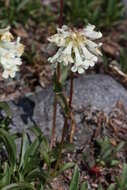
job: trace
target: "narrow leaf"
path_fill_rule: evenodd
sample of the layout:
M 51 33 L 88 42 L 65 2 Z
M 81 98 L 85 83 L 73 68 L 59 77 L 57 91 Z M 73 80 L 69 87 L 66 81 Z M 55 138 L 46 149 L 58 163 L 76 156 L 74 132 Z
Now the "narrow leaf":
M 13 138 L 8 132 L 3 129 L 0 129 L 0 141 L 3 142 L 7 150 L 9 158 L 10 164 L 14 167 L 16 163 L 16 156 L 17 150 L 16 149 L 16 145 Z
M 74 173 L 71 183 L 69 190 L 78 190 L 79 180 L 80 175 L 79 172 L 78 166 L 76 164 L 74 171 Z
M 33 186 L 31 184 L 27 183 L 13 183 L 15 184 L 11 184 L 1 189 L 2 190 L 22 190 L 20 189 L 25 190 L 35 190 Z
M 24 156 L 29 146 L 29 142 L 28 137 L 25 133 L 26 132 L 23 132 L 22 139 L 21 149 L 20 158 L 20 163 L 19 168 L 20 170 L 22 166 L 24 161 Z

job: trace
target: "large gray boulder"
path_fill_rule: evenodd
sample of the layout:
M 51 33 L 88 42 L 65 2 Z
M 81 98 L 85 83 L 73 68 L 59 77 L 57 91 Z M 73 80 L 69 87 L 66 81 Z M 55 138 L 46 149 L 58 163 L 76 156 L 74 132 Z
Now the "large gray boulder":
M 102 110 L 107 113 L 109 113 L 115 105 L 121 99 L 125 106 L 127 106 L 127 92 L 125 88 L 119 83 L 111 77 L 107 75 L 103 75 L 97 74 L 99 75 L 93 75 L 83 76 L 75 80 L 75 89 L 74 93 L 73 102 L 74 107 L 78 109 L 83 106 L 88 106 L 89 104 L 92 108 L 93 109 L 97 109 Z
M 127 104 L 127 92 L 125 88 L 111 77 L 107 75 L 101 75 L 97 74 L 95 75 L 88 75 L 86 76 L 84 75 L 74 80 L 74 85 L 73 106 L 76 111 L 77 111 L 83 107 L 86 107 L 90 105 L 92 110 L 96 109 L 101 110 L 108 114 L 119 100 L 121 100 L 125 106 L 126 108 Z M 12 131 L 16 131 L 20 132 L 24 129 L 27 129 L 32 126 L 33 126 L 35 122 L 42 130 L 45 134 L 49 136 L 51 133 L 53 113 L 53 100 L 54 94 L 52 88 L 53 87 L 50 87 L 46 89 L 42 89 L 41 91 L 34 94 L 30 96 L 27 96 L 21 99 L 9 102 L 13 115 L 13 122 L 10 126 L 12 130 Z M 60 132 L 63 125 L 63 118 L 62 111 L 59 106 L 58 108 L 57 117 L 57 132 L 58 138 Z M 81 124 L 81 119 L 80 114 L 76 114 L 76 125 Z

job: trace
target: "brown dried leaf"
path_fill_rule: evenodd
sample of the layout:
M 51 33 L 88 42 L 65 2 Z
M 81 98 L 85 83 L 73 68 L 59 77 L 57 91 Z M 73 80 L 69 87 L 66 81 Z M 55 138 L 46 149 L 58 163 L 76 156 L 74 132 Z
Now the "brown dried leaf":
M 26 30 L 22 27 L 18 28 L 17 28 L 13 30 L 16 35 L 23 38 L 28 38 L 28 34 Z
M 110 142 L 113 146 L 117 146 L 115 145 L 117 144 L 114 138 L 110 138 Z
M 10 2 L 10 0 L 5 0 L 5 5 L 8 9 Z
M 111 55 L 109 56 L 115 57 L 119 55 L 119 52 L 120 48 L 118 44 L 114 42 L 105 41 L 103 45 L 103 50 L 105 53 Z
M 58 190 L 63 190 L 63 188 L 62 187 L 58 187 Z

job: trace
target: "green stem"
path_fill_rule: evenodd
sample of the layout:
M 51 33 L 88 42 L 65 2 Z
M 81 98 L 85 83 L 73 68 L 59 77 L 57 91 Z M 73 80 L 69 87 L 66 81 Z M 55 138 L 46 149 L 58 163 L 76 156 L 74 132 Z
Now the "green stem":
M 57 97 L 55 93 L 54 103 L 53 108 L 53 122 L 52 133 L 50 146 L 50 150 L 52 150 L 53 147 L 55 142 L 55 136 L 56 126 L 56 122 L 57 108 Z
M 72 104 L 73 92 L 73 87 L 74 89 L 73 85 L 74 87 L 73 82 L 74 75 L 73 77 L 73 72 L 71 72 L 71 80 L 70 89 L 70 93 L 69 104 L 69 108 L 72 109 Z

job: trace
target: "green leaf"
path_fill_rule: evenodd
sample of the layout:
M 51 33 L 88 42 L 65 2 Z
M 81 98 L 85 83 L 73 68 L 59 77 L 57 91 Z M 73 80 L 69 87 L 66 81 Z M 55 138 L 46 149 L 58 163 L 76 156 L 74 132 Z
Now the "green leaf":
M 120 48 L 120 66 L 121 70 L 125 73 L 127 73 L 127 64 L 126 59 L 127 61 L 127 55 L 125 50 L 123 49 L 125 48 Z
M 73 151 L 75 149 L 75 145 L 69 142 L 65 142 L 63 145 L 63 149 L 70 151 Z
M 26 177 L 25 177 L 27 181 L 31 181 L 32 179 L 39 178 L 41 175 L 41 170 L 39 168 L 35 168 L 35 169 L 29 172 Z
M 124 164 L 123 167 L 123 169 L 121 181 L 120 183 L 121 185 L 120 184 L 121 188 L 123 188 L 124 189 L 127 183 L 127 164 Z
M 60 93 L 60 95 L 59 93 L 57 97 L 60 104 L 64 111 L 65 116 L 68 117 L 69 113 L 69 105 L 67 101 L 67 99 L 63 93 Z
M 44 190 L 43 186 L 41 184 L 40 190 Z
M 112 149 L 108 149 L 110 150 L 104 151 L 106 152 L 102 155 L 104 160 L 108 158 L 109 158 L 109 157 L 111 154 L 112 153 Z
M 0 109 L 4 110 L 9 118 L 11 119 L 12 118 L 12 114 L 10 108 L 7 103 L 3 102 L 0 102 Z
M 98 190 L 103 190 L 102 185 L 99 185 Z
M 79 172 L 78 166 L 76 165 L 74 170 L 74 174 L 71 182 L 69 190 L 78 190 L 79 180 L 80 175 Z
M 63 66 L 65 65 L 61 64 L 61 73 L 60 78 L 60 82 L 63 86 L 65 84 L 68 74 L 68 66 Z
M 18 11 L 19 11 L 25 7 L 26 5 L 30 0 L 22 0 L 20 4 L 18 5 L 17 10 Z
M 53 86 L 54 84 L 53 88 L 55 93 L 58 94 L 62 92 L 62 84 L 58 81 L 57 77 L 57 73 L 55 72 L 54 71 L 53 82 Z
M 88 184 L 85 182 L 84 182 L 81 187 L 81 190 L 88 190 Z
M 115 190 L 116 185 L 115 184 L 111 184 L 108 188 L 107 190 Z
M 107 14 L 108 15 L 112 15 L 113 11 L 112 13 L 115 3 L 114 1 L 117 1 L 115 0 L 111 0 L 109 1 L 108 1 Z
M 19 164 L 20 162 L 19 166 L 19 170 L 20 170 L 24 163 L 25 159 L 24 158 L 25 154 L 29 147 L 30 146 L 29 141 L 27 134 L 26 135 L 24 131 L 22 137 L 21 150 L 20 156 L 20 160 Z
M 111 164 L 109 165 L 114 166 L 115 166 L 119 164 L 119 160 L 111 160 Z
M 43 136 L 43 132 L 41 130 L 38 126 L 34 126 L 29 129 L 33 132 L 36 137 Z
M 11 171 L 9 167 L 7 162 L 5 162 L 4 167 L 4 171 L 2 179 L 0 181 L 0 188 L 5 186 L 9 184 L 10 184 L 11 176 Z
M 64 164 L 57 173 L 56 175 L 58 176 L 59 175 L 65 171 L 66 170 L 73 167 L 75 164 L 73 162 L 69 162 L 69 163 Z
M 118 144 L 115 150 L 115 152 L 118 152 L 124 147 L 125 143 L 123 140 L 122 142 Z
M 9 161 L 12 167 L 14 167 L 16 163 L 16 155 L 17 157 L 16 153 L 17 155 L 16 145 L 13 138 L 8 132 L 3 129 L 0 129 L 0 142 L 3 142 L 7 150 L 9 158 Z
M 40 151 L 42 158 L 45 162 L 47 165 L 49 169 L 50 167 L 50 160 L 49 149 L 49 145 L 46 139 L 43 139 L 41 144 L 40 147 Z
M 38 138 L 33 141 L 35 142 L 32 142 L 32 143 L 28 148 L 25 153 L 24 158 L 24 165 L 23 166 L 25 174 L 26 172 L 27 174 L 28 170 L 34 166 L 34 162 L 37 161 L 37 153 L 39 152 L 38 148 L 39 148 L 40 143 L 38 139 Z
M 33 186 L 31 184 L 27 183 L 23 182 L 25 183 L 14 183 L 7 186 L 1 189 L 2 190 L 22 190 L 20 189 L 25 190 L 35 190 Z

